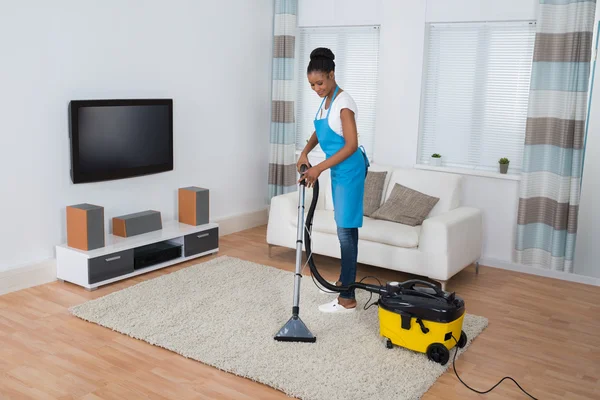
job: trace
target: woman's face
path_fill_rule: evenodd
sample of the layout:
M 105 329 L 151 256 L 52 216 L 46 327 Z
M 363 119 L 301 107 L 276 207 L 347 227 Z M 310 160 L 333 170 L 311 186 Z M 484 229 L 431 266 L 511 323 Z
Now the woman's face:
M 324 97 L 331 93 L 335 88 L 335 81 L 333 71 L 327 74 L 322 72 L 314 71 L 307 75 L 311 87 L 320 97 Z

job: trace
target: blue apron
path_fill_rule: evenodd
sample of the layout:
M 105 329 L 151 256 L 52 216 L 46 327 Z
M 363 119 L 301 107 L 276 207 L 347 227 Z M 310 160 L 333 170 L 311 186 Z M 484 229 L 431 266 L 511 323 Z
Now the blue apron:
M 361 145 L 353 154 L 343 161 L 330 169 L 335 222 L 339 228 L 361 228 L 363 223 L 363 202 L 365 178 L 369 164 L 364 149 Z M 322 101 L 314 121 L 315 131 L 320 146 L 328 159 L 341 149 L 345 143 L 345 139 L 330 128 L 328 120 L 331 109 L 339 88 L 336 87 L 325 119 L 317 119 L 320 110 L 327 97 Z

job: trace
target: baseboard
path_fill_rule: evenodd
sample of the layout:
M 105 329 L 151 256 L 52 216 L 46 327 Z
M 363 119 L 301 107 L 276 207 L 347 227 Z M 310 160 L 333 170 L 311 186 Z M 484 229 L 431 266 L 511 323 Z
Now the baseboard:
M 551 278 L 572 282 L 585 284 L 595 286 L 600 286 L 600 278 L 591 277 L 558 271 L 549 270 L 513 263 L 491 258 L 484 258 L 480 260 L 480 264 L 483 265 L 495 268 L 503 269 Z
M 222 236 L 238 232 L 267 224 L 268 220 L 268 210 L 266 207 L 265 209 L 247 213 L 240 214 L 232 216 L 215 219 L 215 222 L 219 224 L 219 235 Z
M 56 280 L 56 259 L 49 259 L 44 261 L 19 267 L 5 271 L 0 271 L 0 295 L 52 282 Z

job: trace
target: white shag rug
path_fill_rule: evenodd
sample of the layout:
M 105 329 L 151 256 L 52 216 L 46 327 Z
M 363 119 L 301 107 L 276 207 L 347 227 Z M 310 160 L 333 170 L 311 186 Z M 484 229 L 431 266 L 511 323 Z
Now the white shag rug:
M 397 347 L 388 350 L 379 334 L 377 306 L 363 310 L 370 293 L 357 289 L 358 309 L 355 313 L 340 315 L 322 314 L 317 306 L 328 301 L 336 295 L 320 293 L 309 275 L 301 280 L 300 316 L 317 339 L 315 343 L 275 342 L 274 336 L 291 315 L 293 296 L 293 273 L 227 256 L 223 256 L 139 284 L 71 308 L 73 315 L 231 373 L 268 385 L 296 398 L 306 400 L 361 399 L 419 399 L 451 364 L 452 358 L 445 366 L 429 361 L 425 355 Z M 463 327 L 468 337 L 468 344 L 458 353 L 457 360 L 475 337 L 484 330 L 488 322 L 486 318 L 466 314 Z

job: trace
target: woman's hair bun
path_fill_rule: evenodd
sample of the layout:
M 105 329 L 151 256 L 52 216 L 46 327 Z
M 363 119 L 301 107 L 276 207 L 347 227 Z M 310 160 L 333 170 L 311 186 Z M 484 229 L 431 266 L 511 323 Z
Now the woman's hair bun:
M 322 48 L 317 48 L 312 51 L 310 55 L 310 59 L 313 60 L 319 58 L 323 58 L 331 60 L 335 60 L 335 56 L 333 52 L 330 49 L 321 47 Z
M 328 73 L 335 70 L 335 63 L 334 61 L 335 57 L 333 53 L 330 49 L 321 47 L 313 50 L 310 55 L 310 59 L 311 59 L 307 68 L 307 73 L 310 73 L 314 71 L 319 71 L 324 73 Z

